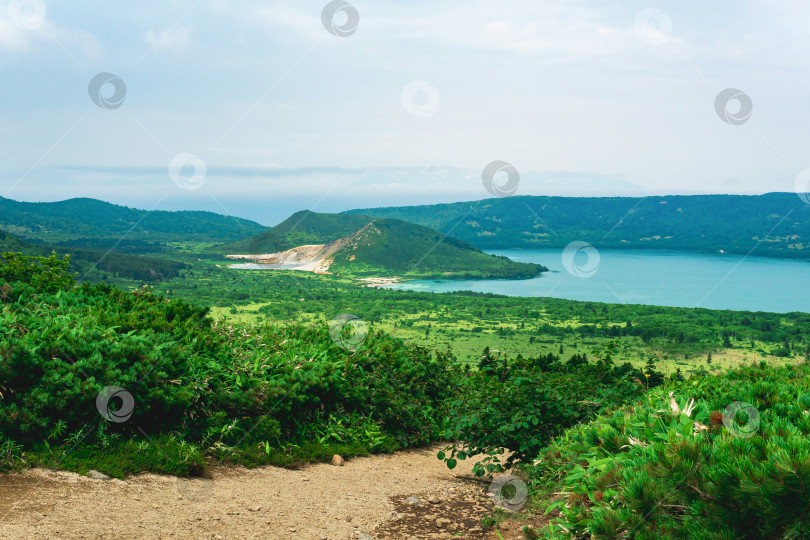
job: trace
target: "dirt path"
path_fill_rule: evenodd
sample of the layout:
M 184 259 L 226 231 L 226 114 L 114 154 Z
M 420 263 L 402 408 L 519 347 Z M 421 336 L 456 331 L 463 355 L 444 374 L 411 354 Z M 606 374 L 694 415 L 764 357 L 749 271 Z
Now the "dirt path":
M 382 539 L 498 538 L 494 533 L 484 533 L 477 525 L 482 513 L 492 507 L 487 493 L 489 485 L 470 478 L 470 462 L 463 462 L 451 472 L 435 456 L 436 448 L 349 460 L 341 467 L 320 463 L 298 471 L 267 467 L 259 469 L 214 468 L 211 479 L 182 479 L 153 475 L 141 475 L 124 480 L 96 480 L 74 474 L 37 469 L 20 474 L 0 476 L 0 538 L 211 538 Z M 521 538 L 518 524 L 500 531 L 504 538 Z M 404 500 L 408 497 L 418 497 L 418 505 Z

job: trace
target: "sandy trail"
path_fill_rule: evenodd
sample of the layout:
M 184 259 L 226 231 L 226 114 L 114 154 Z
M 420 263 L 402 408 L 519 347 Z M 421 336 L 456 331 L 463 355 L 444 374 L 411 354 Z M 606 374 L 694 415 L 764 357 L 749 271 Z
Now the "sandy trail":
M 486 496 L 487 485 L 469 478 L 471 462 L 463 462 L 451 472 L 435 456 L 438 447 L 349 460 L 341 467 L 320 463 L 297 471 L 270 467 L 249 470 L 242 468 L 213 468 L 210 479 L 183 479 L 147 474 L 120 480 L 95 480 L 74 474 L 37 469 L 11 475 L 0 475 L 0 538 L 294 538 L 298 539 L 401 538 L 493 538 L 476 527 L 476 521 L 491 504 Z M 418 496 L 423 503 L 420 508 L 402 503 L 407 496 Z M 433 522 L 441 517 L 440 526 Z

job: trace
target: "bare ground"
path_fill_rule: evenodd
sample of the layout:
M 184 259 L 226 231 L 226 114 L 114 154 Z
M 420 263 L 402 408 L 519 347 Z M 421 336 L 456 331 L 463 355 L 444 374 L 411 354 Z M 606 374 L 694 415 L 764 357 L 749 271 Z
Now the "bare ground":
M 451 471 L 435 457 L 437 447 L 350 460 L 340 467 L 319 463 L 297 471 L 270 467 L 249 470 L 242 468 L 212 468 L 210 479 L 183 479 L 147 474 L 120 480 L 96 480 L 74 474 L 36 469 L 19 474 L 0 475 L 0 538 L 211 538 L 380 539 L 443 539 L 458 538 L 481 539 L 499 538 L 493 531 L 483 532 L 477 522 L 483 513 L 492 509 L 487 483 L 471 478 L 469 460 Z M 521 538 L 520 524 L 512 523 L 500 528 L 504 539 Z M 419 505 L 406 502 L 406 497 L 418 497 Z

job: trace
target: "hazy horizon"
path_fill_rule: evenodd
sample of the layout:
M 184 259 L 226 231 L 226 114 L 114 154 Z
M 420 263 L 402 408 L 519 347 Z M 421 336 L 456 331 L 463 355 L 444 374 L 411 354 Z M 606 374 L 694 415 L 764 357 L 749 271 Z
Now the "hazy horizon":
M 426 3 L 243 2 L 234 7 L 220 0 L 149 2 L 136 6 L 14 0 L 0 2 L 0 61 L 2 110 L 7 122 L 0 136 L 6 155 L 0 170 L 0 196 L 27 201 L 89 197 L 146 209 L 204 209 L 273 223 L 301 207 L 328 212 L 363 207 L 442 203 L 491 197 L 482 185 L 482 171 L 493 161 L 504 161 L 520 173 L 516 195 L 629 196 L 676 194 L 749 194 L 806 189 L 810 176 L 803 140 L 810 109 L 801 91 L 810 76 L 810 53 L 804 46 L 810 6 L 798 1 L 742 2 L 729 9 L 720 5 L 666 5 L 657 9 L 634 1 L 616 7 L 590 0 L 571 2 L 453 2 L 438 6 Z

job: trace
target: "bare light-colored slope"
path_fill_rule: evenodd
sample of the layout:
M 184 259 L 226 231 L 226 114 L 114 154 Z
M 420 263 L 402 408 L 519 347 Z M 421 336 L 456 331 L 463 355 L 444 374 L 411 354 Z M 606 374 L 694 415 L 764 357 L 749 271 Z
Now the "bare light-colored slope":
M 307 271 L 324 274 L 328 273 L 329 267 L 332 262 L 331 257 L 340 250 L 348 246 L 362 233 L 368 229 L 377 230 L 372 221 L 350 236 L 325 244 L 302 245 L 291 249 L 274 253 L 262 254 L 238 254 L 226 255 L 227 258 L 253 261 L 254 263 L 263 265 L 270 269 L 287 269 Z M 231 268 L 238 268 L 242 265 L 231 265 Z

